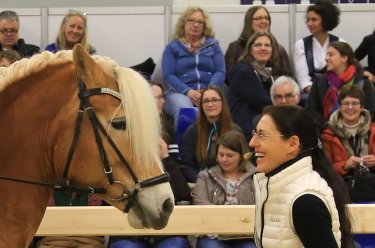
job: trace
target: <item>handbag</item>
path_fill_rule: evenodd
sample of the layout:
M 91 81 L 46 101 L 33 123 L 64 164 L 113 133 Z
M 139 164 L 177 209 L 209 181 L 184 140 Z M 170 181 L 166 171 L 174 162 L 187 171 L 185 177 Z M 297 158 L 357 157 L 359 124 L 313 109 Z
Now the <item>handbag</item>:
M 351 174 L 344 177 L 344 179 L 348 187 L 350 195 L 351 200 L 354 202 L 364 202 L 375 201 L 375 174 L 370 170 L 361 168 L 365 165 L 362 165 L 362 166 Z

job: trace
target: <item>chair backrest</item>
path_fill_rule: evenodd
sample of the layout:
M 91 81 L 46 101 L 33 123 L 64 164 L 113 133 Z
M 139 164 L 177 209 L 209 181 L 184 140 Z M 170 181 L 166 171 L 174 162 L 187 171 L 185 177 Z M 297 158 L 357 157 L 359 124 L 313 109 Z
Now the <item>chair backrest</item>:
M 190 125 L 194 123 L 197 119 L 198 113 L 198 109 L 195 107 L 191 107 L 187 108 L 182 108 L 180 109 L 178 118 L 176 126 L 176 140 L 179 147 L 179 151 L 180 157 L 181 158 L 182 145 L 183 141 L 183 137 L 185 132 Z

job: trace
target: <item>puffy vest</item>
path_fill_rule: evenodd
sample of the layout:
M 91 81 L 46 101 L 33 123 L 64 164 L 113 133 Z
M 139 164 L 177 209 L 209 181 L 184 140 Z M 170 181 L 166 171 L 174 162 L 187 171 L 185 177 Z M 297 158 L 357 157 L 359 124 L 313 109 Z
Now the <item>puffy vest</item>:
M 295 200 L 299 197 L 305 194 L 312 194 L 320 198 L 325 204 L 331 215 L 332 221 L 332 231 L 340 248 L 341 246 L 341 233 L 339 229 L 340 226 L 338 214 L 331 189 L 326 182 L 317 172 L 312 169 L 312 161 L 311 157 L 304 157 L 275 175 L 267 178 L 264 173 L 259 173 L 254 176 L 254 180 L 256 197 L 255 236 L 257 247 L 262 248 L 295 248 L 303 246 L 294 229 L 292 215 L 292 207 Z

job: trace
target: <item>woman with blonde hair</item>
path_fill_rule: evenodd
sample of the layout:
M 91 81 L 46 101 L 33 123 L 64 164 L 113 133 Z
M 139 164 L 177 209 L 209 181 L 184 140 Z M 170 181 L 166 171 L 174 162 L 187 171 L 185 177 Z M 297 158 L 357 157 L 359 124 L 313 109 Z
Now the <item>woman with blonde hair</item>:
M 214 39 L 214 35 L 211 22 L 206 11 L 199 7 L 188 7 L 181 15 L 175 26 L 174 39 L 166 47 L 163 53 L 162 60 L 162 66 L 163 80 L 167 87 L 165 97 L 166 102 L 165 107 L 166 112 L 174 117 L 177 124 L 179 109 L 189 107 L 198 106 L 201 96 L 202 90 L 206 89 L 210 85 L 222 87 L 225 77 L 225 69 L 224 56 L 220 47 L 218 40 Z
M 87 24 L 87 20 L 86 13 L 81 12 L 74 10 L 70 10 L 65 16 L 61 23 L 57 37 L 56 42 L 48 45 L 45 50 L 51 51 L 51 52 L 55 53 L 60 50 L 68 50 L 72 49 L 75 44 L 81 44 L 86 51 L 91 55 L 97 54 L 95 48 L 88 43 Z

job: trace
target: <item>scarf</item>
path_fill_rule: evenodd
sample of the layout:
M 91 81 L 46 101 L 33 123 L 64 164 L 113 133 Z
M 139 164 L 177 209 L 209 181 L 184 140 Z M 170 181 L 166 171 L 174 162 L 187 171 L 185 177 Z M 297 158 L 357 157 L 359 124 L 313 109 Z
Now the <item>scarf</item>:
M 265 82 L 269 80 L 271 78 L 272 74 L 272 67 L 267 67 L 258 65 L 257 63 L 253 61 L 251 64 L 252 66 L 258 74 L 261 80 L 261 81 Z
M 190 42 L 189 40 L 184 37 L 180 39 L 182 43 L 183 43 L 189 52 L 190 53 L 197 53 L 203 45 L 206 42 L 205 37 L 202 37 L 202 39 L 198 41 L 194 42 Z
M 356 72 L 356 69 L 354 65 L 350 65 L 344 73 L 340 75 L 338 75 L 333 72 L 327 72 L 326 78 L 329 85 L 329 87 L 323 98 L 323 116 L 326 120 L 329 119 L 330 115 L 337 109 L 338 109 L 338 90 L 344 85 L 349 84 L 349 85 L 353 84 L 354 77 Z

